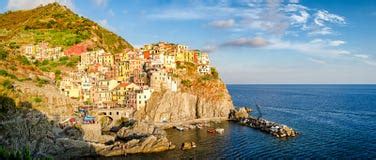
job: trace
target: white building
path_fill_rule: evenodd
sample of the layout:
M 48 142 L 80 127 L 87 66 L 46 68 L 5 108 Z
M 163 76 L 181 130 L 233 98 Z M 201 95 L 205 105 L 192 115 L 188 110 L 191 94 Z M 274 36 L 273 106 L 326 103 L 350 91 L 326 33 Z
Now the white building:
M 211 70 L 210 66 L 206 65 L 202 65 L 198 67 L 198 72 L 201 74 L 210 74 Z
M 153 71 L 151 74 L 150 80 L 150 84 L 151 88 L 155 90 L 156 91 L 160 91 L 162 88 L 172 90 L 170 91 L 176 92 L 178 89 L 177 81 L 172 78 L 172 77 L 162 70 L 158 70 L 160 71 Z
M 175 69 L 176 67 L 175 56 L 171 55 L 165 55 L 164 58 L 164 65 L 166 68 Z
M 138 110 L 146 105 L 148 100 L 149 100 L 152 94 L 153 90 L 149 88 L 145 88 L 147 89 L 143 89 L 140 93 L 137 93 L 137 98 L 136 96 L 137 102 L 137 110 Z
M 165 59 L 164 61 L 165 57 L 163 53 L 159 53 L 157 54 L 152 55 L 151 64 L 152 66 L 157 67 L 162 67 L 164 65 Z

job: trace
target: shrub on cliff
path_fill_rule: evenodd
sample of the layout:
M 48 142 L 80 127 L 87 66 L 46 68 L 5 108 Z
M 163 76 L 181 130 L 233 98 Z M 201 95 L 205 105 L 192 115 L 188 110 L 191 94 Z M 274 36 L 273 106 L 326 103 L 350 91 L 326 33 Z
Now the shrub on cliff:
M 31 153 L 29 148 L 25 148 L 21 151 L 17 150 L 10 150 L 4 147 L 0 146 L 0 159 L 8 160 L 31 160 Z
M 193 83 L 189 80 L 182 80 L 181 83 L 182 84 L 187 87 L 190 87 L 192 84 Z
M 8 77 L 13 79 L 17 79 L 17 77 L 13 74 L 12 74 L 5 70 L 0 70 L 0 76 Z
M 217 68 L 211 67 L 211 74 L 213 78 L 218 79 L 219 77 L 219 75 L 216 69 Z
M 27 57 L 23 56 L 18 56 L 17 59 L 20 63 L 21 61 L 21 64 L 26 65 L 30 65 L 31 64 Z
M 33 100 L 35 103 L 39 103 L 42 102 L 42 98 L 40 97 L 34 97 Z
M 13 89 L 13 82 L 7 79 L 5 80 L 0 84 L 4 87 L 4 88 L 10 90 L 8 89 Z
M 37 82 L 37 86 L 42 87 L 44 85 L 49 83 L 49 81 L 45 79 L 37 77 L 36 82 Z
M 13 110 L 16 106 L 15 102 L 12 98 L 5 96 L 0 96 L 0 111 L 1 113 L 5 113 L 9 111 L 9 110 Z
M 5 60 L 6 59 L 8 55 L 7 51 L 5 51 L 1 46 L 0 51 L 0 60 Z

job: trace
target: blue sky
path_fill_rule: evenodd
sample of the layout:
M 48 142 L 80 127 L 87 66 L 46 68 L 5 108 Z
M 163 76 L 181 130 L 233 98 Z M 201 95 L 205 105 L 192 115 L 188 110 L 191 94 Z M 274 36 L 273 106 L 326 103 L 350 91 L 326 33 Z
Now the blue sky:
M 157 0 L 153 1 L 145 0 L 38 0 L 31 1 L 21 0 L 0 0 L 1 11 L 33 8 L 38 5 L 57 1 L 68 6 L 79 14 L 89 18 L 123 37 L 136 47 L 148 43 L 163 41 L 186 44 L 191 48 L 201 49 L 209 52 L 213 64 L 220 72 L 223 80 L 227 83 L 376 83 L 376 1 L 372 0 L 236 0 Z

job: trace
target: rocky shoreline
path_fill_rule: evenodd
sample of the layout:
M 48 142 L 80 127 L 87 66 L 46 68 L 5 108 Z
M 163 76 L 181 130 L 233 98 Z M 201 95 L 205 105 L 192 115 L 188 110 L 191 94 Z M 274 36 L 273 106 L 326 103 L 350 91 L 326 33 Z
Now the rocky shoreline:
M 175 149 L 181 144 L 172 144 L 172 142 L 167 139 L 167 135 L 164 129 L 174 128 L 178 130 L 183 131 L 193 129 L 201 129 L 210 127 L 210 123 L 218 123 L 228 119 L 223 118 L 213 118 L 199 119 L 190 121 L 182 122 L 161 124 L 157 123 L 149 123 L 138 121 L 134 121 L 130 124 L 126 126 L 122 124 L 119 126 L 115 126 L 115 128 L 121 128 L 116 131 L 108 132 L 104 134 L 97 130 L 99 128 L 83 126 L 84 140 L 95 150 L 96 156 L 102 156 L 106 157 L 117 156 L 123 156 L 128 154 L 143 153 L 148 153 L 161 152 Z M 180 149 L 185 150 L 190 149 L 196 147 L 195 142 L 186 142 L 181 145 Z M 94 154 L 89 156 L 95 156 Z

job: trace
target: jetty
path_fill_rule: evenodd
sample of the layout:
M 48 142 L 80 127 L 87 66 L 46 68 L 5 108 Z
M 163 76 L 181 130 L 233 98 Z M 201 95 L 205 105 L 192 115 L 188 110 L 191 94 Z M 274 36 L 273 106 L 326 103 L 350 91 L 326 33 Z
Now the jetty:
M 293 129 L 285 125 L 274 122 L 259 118 L 255 118 L 250 116 L 250 117 L 242 119 L 239 122 L 240 124 L 251 127 L 257 129 L 262 130 L 260 131 L 266 132 L 276 137 L 281 138 L 294 137 L 298 135 L 298 132 L 297 132 Z
M 281 124 L 258 117 L 257 118 L 249 115 L 251 111 L 251 109 L 242 107 L 244 108 L 240 108 L 237 110 L 232 110 L 230 114 L 230 119 L 237 122 L 242 125 L 257 129 L 264 132 L 268 133 L 276 137 L 281 138 L 295 137 L 296 136 L 300 134 L 295 130 L 296 129 L 291 128 L 286 125 Z

